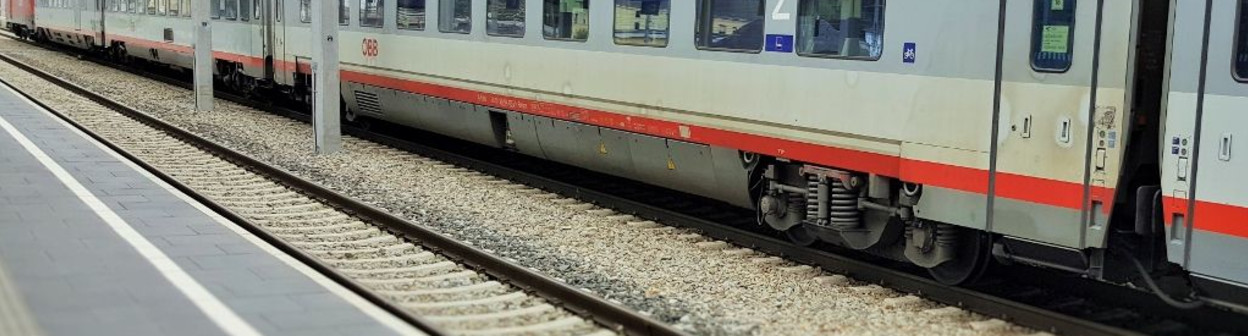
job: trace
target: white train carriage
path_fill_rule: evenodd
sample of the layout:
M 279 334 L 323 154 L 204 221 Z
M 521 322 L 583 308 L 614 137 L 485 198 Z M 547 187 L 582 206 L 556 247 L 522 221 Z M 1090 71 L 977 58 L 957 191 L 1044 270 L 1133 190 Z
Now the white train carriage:
M 186 68 L 193 67 L 192 43 L 194 35 L 190 12 L 191 0 L 106 0 L 104 15 L 108 29 L 105 39 L 110 51 L 117 55 Z M 270 1 L 234 0 L 212 0 L 211 9 L 214 56 L 217 60 L 214 70 L 227 83 L 240 90 L 250 90 L 258 84 L 256 79 L 273 79 L 272 72 L 268 72 L 267 61 L 273 59 L 272 54 L 281 42 L 280 34 L 274 36 L 272 27 L 280 27 L 281 11 Z
M 1248 136 L 1248 46 L 1248 0 L 1217 0 L 1213 1 L 1178 1 L 1174 10 L 1174 30 L 1171 40 L 1170 72 L 1164 135 L 1161 140 L 1162 171 L 1160 197 L 1165 200 L 1163 218 L 1166 224 L 1166 248 L 1168 260 L 1190 271 L 1196 286 L 1216 299 L 1228 300 L 1243 307 L 1248 304 L 1248 294 L 1244 294 L 1244 284 L 1248 279 L 1248 266 L 1241 258 L 1248 253 L 1248 159 L 1243 142 Z
M 65 45 L 83 49 L 99 49 L 103 47 L 103 35 L 104 29 L 102 8 L 99 2 L 92 0 L 36 0 L 36 9 L 35 13 L 36 31 L 33 36 L 37 39 Z
M 362 10 L 375 6 L 384 24 L 365 27 L 355 17 L 342 33 L 344 96 L 352 113 L 412 125 L 526 153 L 762 209 L 767 224 L 805 241 L 819 238 L 862 249 L 892 246 L 895 257 L 933 268 L 953 259 L 959 246 L 988 247 L 977 235 L 963 235 L 962 243 L 937 246 L 924 238 L 978 231 L 995 233 L 1080 258 L 1085 250 L 1105 247 L 1125 141 L 1122 120 L 1128 117 L 1129 58 L 1136 25 L 1132 3 L 1112 2 L 1099 9 L 1093 1 L 1012 1 L 1003 9 L 987 1 L 877 1 L 815 0 L 783 2 L 756 0 L 720 1 L 506 1 L 480 0 L 402 1 L 392 10 L 385 1 L 365 1 Z M 398 26 L 398 12 L 437 13 L 426 18 L 428 30 Z M 909 244 L 895 244 L 898 231 L 920 229 Z M 969 267 L 944 277 L 957 283 L 975 272 Z M 1003 32 L 983 28 L 1004 13 Z M 771 187 L 751 191 L 751 176 Z M 823 203 L 823 210 L 806 213 L 809 202 Z M 902 184 L 923 195 L 904 197 Z M 999 32 L 1006 44 L 1001 56 L 996 49 Z M 836 202 L 853 202 L 849 208 L 828 208 Z M 1086 259 L 1068 266 L 1089 269 Z M 1096 57 L 1119 60 L 1092 65 Z M 1001 79 L 992 64 L 1002 61 Z M 1111 122 L 1097 123 L 1102 112 Z M 941 223 L 908 226 L 904 222 Z

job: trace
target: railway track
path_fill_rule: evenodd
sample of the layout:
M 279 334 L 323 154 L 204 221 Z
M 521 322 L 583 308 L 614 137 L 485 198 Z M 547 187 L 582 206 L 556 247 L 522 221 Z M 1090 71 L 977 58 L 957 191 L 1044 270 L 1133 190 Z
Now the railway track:
M 845 273 L 863 281 L 882 284 L 888 287 L 1041 330 L 1066 334 L 1204 334 L 1241 332 L 1246 330 L 1239 315 L 1217 310 L 1177 311 L 1166 307 L 1139 292 L 1027 268 L 1017 268 L 980 286 L 969 288 L 948 287 L 935 283 L 916 271 L 864 256 L 845 257 L 855 253 L 828 249 L 794 247 L 781 237 L 762 230 L 754 230 L 753 214 L 715 202 L 565 166 L 510 153 L 483 149 L 478 146 L 419 132 L 414 138 L 410 129 L 392 129 L 382 125 L 371 130 L 348 128 L 347 133 L 371 141 L 539 188 L 667 224 L 697 229 L 708 236 L 808 264 Z M 306 121 L 308 116 L 284 108 L 253 102 L 234 95 L 230 100 Z M 186 84 L 166 77 L 153 79 L 181 85 Z
M 252 232 L 352 290 L 430 334 L 477 335 L 537 334 L 581 335 L 608 335 L 622 332 L 630 334 L 671 335 L 680 333 L 664 324 L 492 254 L 398 218 L 233 151 L 2 54 L 2 60 L 45 81 L 46 86 L 20 86 L 5 82 L 63 119 Z M 55 101 L 45 102 L 35 98 L 39 91 L 57 91 Z

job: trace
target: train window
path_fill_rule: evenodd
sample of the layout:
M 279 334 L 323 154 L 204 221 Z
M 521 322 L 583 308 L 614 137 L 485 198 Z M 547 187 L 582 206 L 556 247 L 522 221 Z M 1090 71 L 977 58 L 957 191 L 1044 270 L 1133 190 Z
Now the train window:
M 1031 62 L 1034 70 L 1045 72 L 1066 72 L 1070 67 L 1073 60 L 1073 47 L 1075 16 L 1077 0 L 1035 0 L 1033 21 Z
M 349 25 L 350 19 L 350 9 L 349 4 L 351 0 L 342 0 L 338 3 L 340 4 L 339 9 L 339 24 L 343 26 Z
M 239 0 L 239 20 L 244 21 L 249 21 L 251 17 L 253 7 L 251 3 L 252 0 Z
M 799 5 L 797 26 L 796 47 L 798 55 L 856 58 L 874 60 L 878 60 L 883 50 L 882 39 L 884 24 L 884 0 L 802 0 Z
M 1245 6 L 1248 6 L 1248 0 L 1240 0 L 1237 18 L 1235 37 L 1234 58 L 1232 64 L 1232 69 L 1235 79 L 1242 82 L 1248 82 L 1248 12 L 1245 12 Z
M 146 14 L 150 15 L 154 15 L 157 14 L 157 7 L 158 9 L 157 1 L 159 0 L 148 0 L 147 3 Z
M 181 0 L 181 15 L 184 17 L 190 17 L 191 15 L 191 1 L 195 1 L 193 0 Z
M 700 49 L 707 49 L 731 51 L 756 52 L 761 51 L 764 38 L 764 0 L 700 0 L 697 4 L 698 19 L 695 28 L 695 44 Z
M 238 10 L 239 0 L 224 0 L 224 5 L 223 10 L 222 17 L 228 20 L 237 20 L 238 16 Z
M 264 0 L 250 0 L 253 1 L 252 11 L 253 18 L 257 21 L 261 21 L 263 11 L 262 4 Z
M 180 16 L 180 10 L 181 6 L 180 3 L 184 0 L 171 0 L 169 5 L 167 14 L 170 16 Z
M 586 41 L 589 35 L 589 0 L 544 0 L 543 31 L 544 37 L 548 39 L 580 41 Z
M 142 4 L 141 0 L 129 0 L 130 5 L 129 12 L 139 14 L 143 13 L 144 9 L 142 8 Z M 219 0 L 213 0 L 215 4 L 215 1 L 221 1 Z
M 670 0 L 615 0 L 614 27 L 614 40 L 616 44 L 663 47 L 667 46 L 670 20 Z
M 439 12 L 438 25 L 441 32 L 468 33 L 471 31 L 471 0 L 440 0 L 438 8 Z
M 487 34 L 496 36 L 523 37 L 525 32 L 525 0 L 488 0 L 487 4 L 486 29 Z
M 425 0 L 398 0 L 397 23 L 399 29 L 418 30 L 425 30 L 426 12 Z
M 384 0 L 360 0 L 360 26 L 365 27 L 372 27 L 379 28 L 383 26 L 384 22 Z
M 300 0 L 300 5 L 299 9 L 300 17 L 300 21 L 306 23 L 311 23 L 311 15 L 310 0 Z
M 274 12 L 274 16 L 277 22 L 282 22 L 284 14 L 284 8 L 282 0 L 275 0 L 273 11 Z
M 168 11 L 168 0 L 156 0 L 158 1 L 157 8 L 157 15 L 161 15 L 162 16 L 167 15 Z

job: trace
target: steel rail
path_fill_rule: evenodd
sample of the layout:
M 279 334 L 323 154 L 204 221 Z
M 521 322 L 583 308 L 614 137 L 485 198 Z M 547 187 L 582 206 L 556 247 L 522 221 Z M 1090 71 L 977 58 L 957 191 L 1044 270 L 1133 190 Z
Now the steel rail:
M 386 212 L 299 177 L 278 167 L 265 163 L 147 114 L 139 110 L 96 93 L 72 82 L 1 53 L 0 59 L 57 85 L 214 154 L 233 163 L 241 165 L 347 212 L 369 221 L 469 267 L 504 280 L 510 284 L 531 292 L 615 330 L 632 335 L 681 335 L 685 333 L 652 318 L 516 263 Z M 205 196 L 188 187 L 60 113 L 23 92 L 25 96 L 162 179 L 268 242 L 387 311 L 422 330 L 435 335 L 446 334 L 426 321 L 394 303 L 376 294 L 325 264 Z

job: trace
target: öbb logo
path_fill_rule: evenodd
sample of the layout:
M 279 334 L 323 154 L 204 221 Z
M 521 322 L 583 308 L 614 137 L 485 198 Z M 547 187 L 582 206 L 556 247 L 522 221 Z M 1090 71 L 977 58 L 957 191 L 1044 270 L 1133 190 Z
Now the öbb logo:
M 362 53 L 364 57 L 369 58 L 376 58 L 379 54 L 379 44 L 377 40 L 373 38 L 364 38 L 362 44 Z

